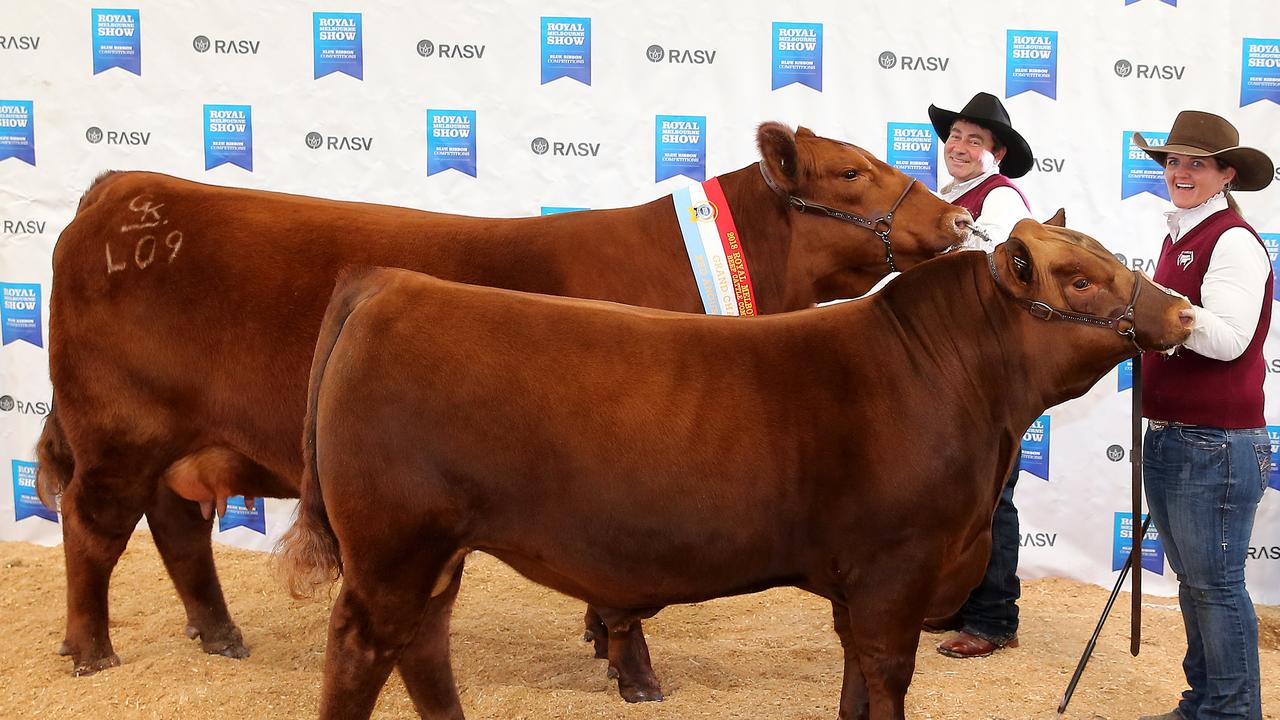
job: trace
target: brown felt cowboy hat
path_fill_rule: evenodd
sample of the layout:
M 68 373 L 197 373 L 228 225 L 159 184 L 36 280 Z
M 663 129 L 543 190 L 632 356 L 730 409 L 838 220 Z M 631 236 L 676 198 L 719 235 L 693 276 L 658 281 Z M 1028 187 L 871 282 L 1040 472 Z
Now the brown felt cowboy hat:
M 1178 113 L 1164 146 L 1150 147 L 1140 133 L 1133 133 L 1132 141 L 1163 167 L 1168 153 L 1174 153 L 1195 157 L 1216 157 L 1236 170 L 1237 175 L 1232 189 L 1242 191 L 1254 191 L 1263 189 L 1272 181 L 1275 168 L 1271 159 L 1260 150 L 1239 145 L 1239 132 L 1229 121 L 1212 113 L 1188 110 Z
M 944 141 L 950 135 L 951 126 L 956 119 L 967 120 L 986 128 L 1006 147 L 1006 153 L 1000 164 L 1001 173 L 1010 178 L 1019 178 L 1029 172 L 1034 162 L 1032 151 L 1024 138 L 1012 127 L 1009 115 L 998 98 L 986 92 L 979 92 L 958 112 L 946 110 L 930 105 L 928 113 L 935 130 Z

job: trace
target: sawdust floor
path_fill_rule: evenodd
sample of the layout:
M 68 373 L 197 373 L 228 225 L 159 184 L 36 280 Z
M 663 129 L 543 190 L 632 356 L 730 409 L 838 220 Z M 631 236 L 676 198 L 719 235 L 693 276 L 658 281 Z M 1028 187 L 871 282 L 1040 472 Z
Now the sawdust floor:
M 469 719 L 613 718 L 667 720 L 695 718 L 836 718 L 842 664 L 827 602 L 790 588 L 666 610 L 647 624 L 651 653 L 667 694 L 666 702 L 628 705 L 619 698 L 602 660 L 595 660 L 580 638 L 582 604 L 530 583 L 490 556 L 471 556 L 452 624 L 453 663 L 464 708 Z M 65 586 L 62 549 L 0 542 L 0 717 L 210 719 L 315 717 L 329 604 L 293 602 L 275 581 L 268 555 L 218 546 L 215 553 L 232 612 L 245 634 L 253 656 L 241 661 L 205 655 L 182 634 L 185 618 L 149 535 L 139 531 L 121 561 L 111 587 L 113 641 L 125 665 L 85 678 L 70 677 L 71 662 L 54 654 L 64 628 Z M 946 659 L 933 651 L 937 636 L 922 635 L 915 678 L 907 699 L 908 718 L 1051 719 L 1109 591 L 1060 578 L 1025 582 L 1020 648 L 973 660 Z M 1177 608 L 1158 598 L 1144 615 L 1144 645 L 1139 659 L 1128 655 L 1128 596 L 1122 596 L 1068 710 L 1068 719 L 1130 718 L 1171 708 L 1181 688 L 1183 633 Z M 1264 717 L 1280 718 L 1280 607 L 1261 607 Z M 375 718 L 413 718 L 413 708 L 395 675 L 382 695 Z

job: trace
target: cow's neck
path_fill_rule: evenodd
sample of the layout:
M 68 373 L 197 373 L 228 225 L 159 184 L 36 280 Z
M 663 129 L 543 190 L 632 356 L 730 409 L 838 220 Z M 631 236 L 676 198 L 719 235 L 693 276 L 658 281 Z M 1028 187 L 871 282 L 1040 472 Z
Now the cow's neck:
M 883 308 L 895 330 L 888 335 L 902 342 L 901 355 L 910 359 L 918 378 L 939 378 L 971 388 L 978 396 L 964 396 L 972 404 L 973 421 L 988 421 L 1020 435 L 1043 410 L 1042 393 L 1035 383 L 1024 352 L 1021 323 L 1015 312 L 1024 312 L 1007 301 L 992 284 L 984 253 L 966 252 L 929 261 L 898 278 L 881 292 Z
M 984 253 L 964 252 L 931 260 L 903 276 L 883 290 L 885 308 L 901 330 L 900 337 L 913 362 L 925 364 L 926 377 L 966 378 L 968 384 L 986 395 L 980 400 L 993 418 L 1004 418 L 1012 431 L 1020 433 L 1048 408 L 1081 395 L 1129 354 L 1123 344 L 1101 334 L 1107 330 L 1061 321 L 1045 321 L 1033 318 L 996 287 Z M 1110 353 L 1098 343 L 1115 347 Z
M 766 186 L 756 162 L 744 168 L 719 176 L 720 183 L 735 219 L 755 292 L 758 310 L 763 314 L 796 310 L 809 306 L 813 301 L 811 288 L 787 287 L 788 263 L 790 252 L 792 226 L 786 201 Z

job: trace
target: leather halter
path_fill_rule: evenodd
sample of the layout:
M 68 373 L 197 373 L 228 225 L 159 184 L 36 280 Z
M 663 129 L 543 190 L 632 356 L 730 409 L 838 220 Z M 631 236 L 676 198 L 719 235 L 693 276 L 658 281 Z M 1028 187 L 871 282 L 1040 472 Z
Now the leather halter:
M 1134 278 L 1134 289 L 1129 304 L 1121 314 L 1114 318 L 1092 315 L 1057 309 L 1041 301 L 1032 301 L 1017 297 L 1001 283 L 997 272 L 994 253 L 986 253 L 990 271 L 996 286 L 1017 304 L 1027 310 L 1033 317 L 1046 321 L 1056 319 L 1068 320 L 1114 330 L 1120 335 L 1129 339 L 1140 353 L 1145 351 L 1139 344 L 1136 338 L 1136 322 L 1134 313 L 1141 286 L 1141 278 L 1136 270 L 1132 271 Z M 1025 262 L 1014 257 L 1013 262 L 1021 264 Z
M 783 190 L 768 173 L 764 161 L 759 161 L 758 165 L 765 182 L 775 193 L 784 198 L 791 207 L 802 213 L 812 210 L 821 211 L 829 217 L 848 222 L 870 230 L 881 239 L 885 247 L 887 262 L 890 272 L 897 272 L 889 236 L 891 232 L 895 213 L 909 192 L 918 182 L 912 178 L 897 199 L 886 213 L 874 218 L 870 218 L 804 200 Z

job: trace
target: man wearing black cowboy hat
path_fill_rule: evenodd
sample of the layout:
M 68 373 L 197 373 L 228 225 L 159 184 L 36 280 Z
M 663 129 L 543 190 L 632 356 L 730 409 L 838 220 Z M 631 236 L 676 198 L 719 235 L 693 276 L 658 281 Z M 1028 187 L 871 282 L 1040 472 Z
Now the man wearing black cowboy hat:
M 1009 116 L 999 99 L 989 93 L 979 92 L 958 113 L 930 105 L 928 112 L 934 128 L 944 143 L 944 161 L 953 181 L 942 187 L 940 194 L 944 200 L 968 209 L 988 238 L 979 249 L 989 250 L 1006 239 L 1016 221 L 1030 216 L 1030 207 L 1025 197 L 1011 180 L 1024 176 L 1033 166 L 1033 155 L 1026 141 L 1011 125 Z
M 928 112 L 936 132 L 944 142 L 944 161 L 952 179 L 939 193 L 944 200 L 968 209 L 975 220 L 977 249 L 989 252 L 1006 239 L 1016 222 L 1031 215 L 1028 202 L 1010 179 L 1024 176 L 1033 165 L 1033 155 L 1025 139 L 1012 128 L 1008 114 L 998 98 L 980 91 L 958 113 L 930 105 Z M 933 632 L 958 630 L 937 645 L 938 653 L 959 658 L 986 656 L 1003 647 L 1017 647 L 1019 580 L 1016 574 L 1020 539 L 1017 510 L 1013 503 L 1013 492 L 1020 470 L 1016 461 L 997 505 L 993 521 L 991 554 L 984 577 L 955 617 L 925 620 L 924 629 Z

